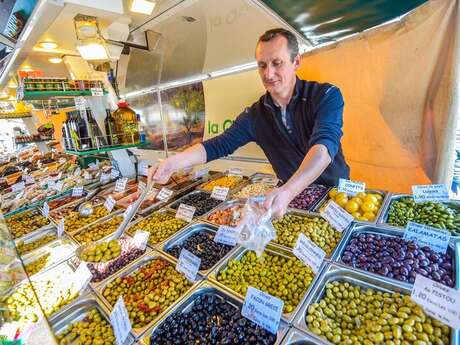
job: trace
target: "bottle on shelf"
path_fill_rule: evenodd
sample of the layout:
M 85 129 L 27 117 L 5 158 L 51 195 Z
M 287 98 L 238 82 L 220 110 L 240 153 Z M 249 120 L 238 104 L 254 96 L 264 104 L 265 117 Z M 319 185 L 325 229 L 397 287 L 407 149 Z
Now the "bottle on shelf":
M 71 112 L 67 112 L 66 115 L 66 120 L 63 122 L 62 127 L 62 136 L 64 140 L 64 143 L 65 149 L 69 150 L 73 150 L 74 148 L 71 137 L 70 126 Z
M 92 148 L 93 148 L 92 141 L 90 134 L 89 126 L 87 122 L 82 116 L 83 115 L 79 112 L 81 111 L 76 111 L 75 123 L 77 131 L 77 136 L 79 144 L 79 149 L 82 150 L 88 150 Z
M 117 135 L 115 123 L 115 119 L 114 119 L 110 110 L 106 108 L 106 117 L 104 121 L 105 128 L 107 141 L 109 145 L 113 146 L 120 145 L 120 141 Z
M 122 100 L 117 103 L 118 109 L 113 112 L 113 117 L 115 121 L 115 126 L 117 135 L 120 140 L 122 145 L 139 144 L 139 126 L 136 114 L 133 110 L 128 107 L 128 102 Z
M 86 110 L 86 116 L 91 139 L 94 147 L 99 148 L 107 146 L 107 142 L 100 128 L 90 109 L 88 107 Z

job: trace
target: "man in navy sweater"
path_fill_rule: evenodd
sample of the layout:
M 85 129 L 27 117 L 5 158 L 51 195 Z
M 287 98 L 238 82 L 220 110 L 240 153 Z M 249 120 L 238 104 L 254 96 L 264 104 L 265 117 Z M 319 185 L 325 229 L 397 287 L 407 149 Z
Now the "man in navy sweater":
M 342 136 L 343 114 L 343 100 L 340 90 L 331 84 L 305 81 L 297 78 L 296 71 L 301 63 L 296 37 L 290 32 L 284 29 L 273 29 L 264 33 L 258 40 L 255 55 L 261 80 L 267 92 L 255 103 L 240 114 L 230 128 L 220 135 L 191 147 L 151 168 L 148 177 L 158 183 L 166 183 L 173 172 L 187 167 L 208 162 L 233 153 L 236 149 L 250 142 L 255 142 L 262 148 L 278 177 L 284 184 L 267 195 L 264 205 L 268 210 L 270 206 L 275 217 L 282 216 L 291 200 L 310 184 L 315 183 L 332 186 L 338 184 L 339 178 L 349 178 L 349 168 L 345 161 L 340 142 Z

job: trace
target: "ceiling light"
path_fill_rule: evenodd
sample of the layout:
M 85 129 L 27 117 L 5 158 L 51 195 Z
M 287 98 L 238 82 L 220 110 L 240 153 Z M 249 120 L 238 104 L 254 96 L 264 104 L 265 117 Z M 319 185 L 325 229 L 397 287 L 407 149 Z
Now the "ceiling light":
M 88 44 L 82 45 L 77 45 L 76 47 L 82 58 L 86 60 L 108 60 L 108 56 L 107 52 L 105 48 L 102 44 L 96 43 L 92 43 Z
M 58 44 L 54 42 L 40 42 L 39 44 L 41 48 L 45 49 L 50 50 L 56 49 L 58 46 Z
M 54 64 L 57 64 L 62 62 L 62 59 L 58 57 L 53 57 L 55 58 L 49 58 L 48 61 Z
M 133 0 L 130 10 L 132 12 L 139 13 L 147 15 L 151 15 L 155 6 L 155 2 L 151 2 L 144 0 Z

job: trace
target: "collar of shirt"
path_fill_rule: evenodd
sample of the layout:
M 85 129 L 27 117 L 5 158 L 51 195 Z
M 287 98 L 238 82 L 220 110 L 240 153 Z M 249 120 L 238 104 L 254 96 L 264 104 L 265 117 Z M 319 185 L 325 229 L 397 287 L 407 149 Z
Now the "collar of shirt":
M 299 97 L 301 84 L 301 80 L 296 76 L 296 82 L 294 90 L 293 95 L 290 100 L 288 105 L 287 105 L 286 109 L 290 110 L 292 106 L 293 105 L 294 105 Z M 269 107 L 273 109 L 280 108 L 281 108 L 273 99 L 268 91 L 267 91 L 264 98 L 264 105 Z

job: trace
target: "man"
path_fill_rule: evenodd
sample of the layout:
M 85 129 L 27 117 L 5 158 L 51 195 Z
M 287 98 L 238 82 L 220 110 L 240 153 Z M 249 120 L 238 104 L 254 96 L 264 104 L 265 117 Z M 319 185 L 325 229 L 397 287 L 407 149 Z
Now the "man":
M 260 76 L 267 93 L 249 108 L 239 115 L 231 127 L 222 134 L 200 144 L 197 144 L 151 168 L 149 172 L 150 179 L 158 183 L 166 183 L 172 173 L 185 167 L 201 164 L 228 155 L 249 142 L 254 141 L 262 148 L 278 177 L 285 183 L 268 194 L 264 203 L 265 208 L 271 208 L 273 216 L 278 217 L 283 215 L 291 200 L 313 182 L 328 185 L 337 185 L 339 178 L 349 178 L 349 168 L 345 161 L 340 144 L 343 121 L 343 100 L 339 89 L 332 85 L 300 80 L 296 76 L 296 71 L 301 63 L 296 37 L 290 32 L 284 29 L 273 29 L 264 33 L 258 40 L 255 55 Z

